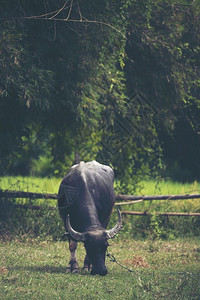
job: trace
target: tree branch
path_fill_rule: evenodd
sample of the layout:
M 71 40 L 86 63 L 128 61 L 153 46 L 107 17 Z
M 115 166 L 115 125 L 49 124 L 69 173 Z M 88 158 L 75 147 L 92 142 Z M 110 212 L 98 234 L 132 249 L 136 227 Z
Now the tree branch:
M 25 19 L 26 20 L 36 20 L 55 21 L 63 22 L 80 23 L 90 24 L 103 25 L 107 27 L 108 27 L 117 32 L 125 38 L 126 38 L 126 35 L 120 30 L 116 28 L 116 27 L 109 23 L 95 20 L 89 20 L 83 16 L 79 5 L 79 2 L 74 3 L 74 0 L 71 0 L 70 5 L 71 6 L 66 6 L 69 0 L 67 0 L 62 7 L 55 11 L 39 15 L 31 16 L 18 17 L 6 18 L 1 18 L 0 21 L 4 21 L 12 19 L 13 20 L 21 20 Z M 78 8 L 78 12 L 80 19 L 70 19 L 73 7 L 76 6 L 76 4 Z M 69 8 L 68 14 L 66 18 L 59 18 L 57 17 L 60 13 Z
M 60 12 L 64 10 L 69 0 L 67 0 L 61 8 L 51 17 L 48 19 L 52 19 L 56 17 Z

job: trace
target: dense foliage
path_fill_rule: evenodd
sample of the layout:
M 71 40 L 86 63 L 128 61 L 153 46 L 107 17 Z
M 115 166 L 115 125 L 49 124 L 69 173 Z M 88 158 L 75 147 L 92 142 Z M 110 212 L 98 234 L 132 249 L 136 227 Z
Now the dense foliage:
M 125 184 L 130 177 L 135 179 L 144 174 L 163 174 L 165 164 L 169 174 L 174 175 L 176 179 L 190 179 L 199 178 L 200 144 L 199 134 L 200 100 L 200 82 L 199 78 L 200 68 L 200 8 L 196 1 L 125 0 L 109 1 L 71 0 L 15 1 L 1 0 L 0 27 L 0 143 L 0 174 L 12 173 L 49 175 L 65 172 L 66 168 L 72 163 L 74 152 L 79 152 L 83 160 L 95 159 L 113 165 L 117 176 L 123 178 Z

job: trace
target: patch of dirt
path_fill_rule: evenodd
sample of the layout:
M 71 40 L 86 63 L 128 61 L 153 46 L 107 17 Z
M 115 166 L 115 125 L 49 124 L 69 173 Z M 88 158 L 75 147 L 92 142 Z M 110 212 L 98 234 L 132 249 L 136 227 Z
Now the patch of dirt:
M 135 256 L 131 259 L 128 259 L 124 260 L 124 264 L 125 264 L 129 266 L 138 267 L 145 268 L 149 268 L 150 266 L 145 260 L 143 257 L 139 256 Z
M 4 267 L 0 267 L 0 274 L 7 274 L 8 273 L 8 269 Z

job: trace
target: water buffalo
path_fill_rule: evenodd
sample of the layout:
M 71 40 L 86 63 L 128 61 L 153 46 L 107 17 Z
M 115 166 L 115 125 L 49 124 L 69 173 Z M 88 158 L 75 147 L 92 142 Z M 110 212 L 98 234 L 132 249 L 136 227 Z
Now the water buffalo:
M 106 230 L 114 204 L 115 198 L 113 186 L 114 178 L 114 172 L 109 166 L 103 165 L 95 161 L 87 162 L 86 163 L 81 161 L 79 164 L 72 166 L 62 181 L 58 193 L 58 206 L 60 215 L 64 222 L 66 231 L 68 232 L 69 238 L 69 248 L 71 256 L 67 271 L 74 273 L 78 272 L 79 268 L 76 257 L 77 241 L 83 242 L 86 250 L 86 254 L 84 262 L 84 269 L 90 271 L 91 269 L 91 274 L 107 275 L 107 269 L 105 265 L 105 255 L 108 244 L 107 240 L 114 237 L 118 233 L 122 226 L 122 218 L 118 209 L 118 220 L 116 225 L 110 230 Z

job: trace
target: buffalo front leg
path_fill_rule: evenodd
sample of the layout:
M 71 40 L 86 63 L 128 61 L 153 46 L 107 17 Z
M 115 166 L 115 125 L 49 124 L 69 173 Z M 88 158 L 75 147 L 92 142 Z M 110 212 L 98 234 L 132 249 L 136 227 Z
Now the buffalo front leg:
M 90 271 L 92 267 L 92 264 L 91 266 L 90 261 L 87 254 L 86 255 L 84 261 L 84 265 L 83 270 L 88 271 Z
M 72 240 L 69 240 L 69 247 L 71 258 L 70 256 L 70 261 L 67 267 L 67 273 L 77 273 L 79 272 L 79 268 L 78 263 L 76 257 L 77 242 Z

